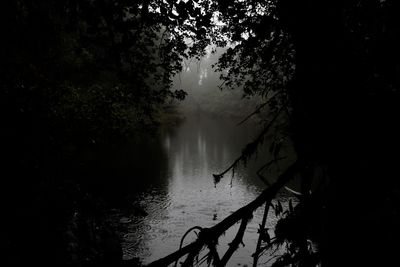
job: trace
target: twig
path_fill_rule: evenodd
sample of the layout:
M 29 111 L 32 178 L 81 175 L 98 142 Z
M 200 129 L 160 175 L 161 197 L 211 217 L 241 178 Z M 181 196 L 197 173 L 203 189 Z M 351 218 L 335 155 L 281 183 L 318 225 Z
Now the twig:
M 203 246 L 200 246 L 190 252 L 187 257 L 185 261 L 182 265 L 182 267 L 189 267 L 193 266 L 193 264 L 195 257 L 199 255 L 200 251 L 201 251 Z
M 265 205 L 264 213 L 261 225 L 260 224 L 259 235 L 255 252 L 253 255 L 254 259 L 253 260 L 253 267 L 256 267 L 257 265 L 258 260 L 259 256 L 259 252 L 261 244 L 264 231 L 267 218 L 270 204 L 270 202 L 266 202 Z
M 271 243 L 264 246 L 260 248 L 259 252 L 258 250 L 259 256 L 260 256 L 267 250 L 271 248 L 272 248 L 273 245 L 277 244 L 277 246 L 273 252 L 270 254 L 272 255 L 276 253 L 280 246 L 278 242 L 276 241 L 276 237 L 275 237 L 271 239 Z M 273 243 L 272 240 L 275 240 Z
M 207 260 L 207 257 L 210 257 L 211 251 L 209 253 L 205 255 L 198 261 L 197 266 L 201 266 L 201 264 Z M 208 267 L 210 265 L 209 263 Z
M 300 196 L 303 194 L 300 192 L 296 191 L 292 189 L 287 186 L 284 186 L 284 188 L 288 191 L 292 193 L 296 196 Z
M 276 159 L 273 159 L 262 166 L 258 169 L 256 173 L 260 179 L 261 180 L 268 186 L 272 185 L 265 179 L 265 177 L 261 174 L 261 170 L 262 171 L 266 168 L 270 167 L 272 164 L 273 163 L 286 158 L 286 156 L 282 157 Z
M 220 261 L 219 255 L 216 249 L 216 244 L 214 243 L 212 244 L 208 244 L 208 247 L 210 251 L 210 253 L 213 258 L 214 263 L 216 263 L 213 265 L 218 265 Z
M 264 264 L 266 264 L 270 262 L 272 260 L 276 258 L 282 256 L 280 255 L 275 255 L 271 257 L 271 258 L 264 262 Z
M 179 249 L 181 249 L 183 244 L 183 242 L 186 236 L 192 231 L 196 229 L 200 230 L 200 232 L 203 228 L 199 226 L 195 226 L 187 230 L 183 236 L 182 237 L 180 243 Z M 174 266 L 177 267 L 177 264 L 179 259 L 177 259 Z
M 226 80 L 224 81 L 219 85 L 218 86 L 217 85 L 218 89 L 222 90 L 222 88 L 226 82 Z
M 252 152 L 247 150 L 255 149 L 259 143 L 263 140 L 264 135 L 267 133 L 274 123 L 279 116 L 282 110 L 283 110 L 283 106 L 275 115 L 269 123 L 254 141 L 246 145 L 246 146 L 240 156 L 225 170 L 222 173 L 218 174 L 213 174 L 216 183 L 218 183 L 223 176 L 225 174 L 230 170 L 236 166 L 239 162 L 247 157 L 249 152 Z
M 270 103 L 272 99 L 273 99 L 281 92 L 278 92 L 272 96 L 264 103 L 260 105 L 255 109 L 257 110 L 255 110 L 247 116 L 241 121 L 236 125 L 238 126 L 242 124 L 250 118 L 256 114 L 260 112 L 260 110 Z
M 222 267 L 226 265 L 228 261 L 236 250 L 241 242 L 242 242 L 243 237 L 250 215 L 249 216 L 242 219 L 241 224 L 237 233 L 234 239 L 229 245 L 229 247 L 227 251 L 224 255 L 220 262 L 219 267 Z

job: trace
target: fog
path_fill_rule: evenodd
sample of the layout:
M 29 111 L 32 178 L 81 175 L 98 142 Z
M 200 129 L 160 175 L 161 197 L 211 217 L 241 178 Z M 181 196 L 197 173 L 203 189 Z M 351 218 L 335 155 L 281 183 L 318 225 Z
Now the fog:
M 239 119 L 254 111 L 256 105 L 261 104 L 261 98 L 257 96 L 249 97 L 244 97 L 243 89 L 240 87 L 233 89 L 224 88 L 223 82 L 220 78 L 220 73 L 213 68 L 213 64 L 216 64 L 220 56 L 225 52 L 225 48 L 216 48 L 208 47 L 206 55 L 199 60 L 193 58 L 184 61 L 182 72 L 174 77 L 174 89 L 183 89 L 188 94 L 184 100 L 178 104 L 179 109 L 184 115 L 197 114 L 207 114 L 224 118 Z

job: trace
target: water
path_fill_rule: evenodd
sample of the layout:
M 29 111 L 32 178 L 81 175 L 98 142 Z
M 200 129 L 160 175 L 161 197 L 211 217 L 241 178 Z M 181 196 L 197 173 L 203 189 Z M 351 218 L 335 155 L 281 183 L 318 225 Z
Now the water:
M 161 137 L 160 149 L 164 156 L 166 163 L 154 167 L 147 177 L 142 177 L 142 184 L 137 186 L 133 202 L 135 207 L 146 212 L 146 216 L 131 213 L 119 214 L 120 223 L 125 227 L 123 231 L 123 247 L 125 259 L 136 257 L 141 259 L 145 265 L 178 249 L 181 238 L 188 229 L 194 226 L 210 227 L 218 223 L 234 211 L 255 199 L 266 186 L 256 175 L 256 171 L 262 164 L 271 159 L 267 149 L 268 141 L 259 152 L 256 159 L 248 163 L 246 167 L 242 166 L 236 169 L 234 177 L 228 172 L 219 183 L 215 184 L 212 174 L 219 173 L 229 166 L 240 153 L 241 149 L 255 136 L 258 131 L 257 126 L 249 124 L 238 127 L 232 121 L 203 116 L 195 116 L 188 119 L 175 130 L 163 133 Z M 263 207 L 254 212 L 254 217 L 248 225 L 244 238 L 245 247 L 241 247 L 233 256 L 227 266 L 238 266 L 252 263 L 251 255 L 255 250 L 258 226 L 261 222 Z M 218 250 L 221 256 L 234 237 L 239 226 L 238 224 L 219 239 Z M 290 161 L 290 156 L 287 161 L 275 167 L 269 172 L 265 173 L 271 182 L 276 178 L 278 172 Z M 266 227 L 271 228 L 277 220 L 271 211 Z M 143 161 L 159 160 L 160 156 L 152 155 L 152 149 Z M 185 240 L 185 244 L 195 239 L 196 235 L 192 232 Z M 288 154 L 290 149 L 283 147 L 282 154 Z M 280 198 L 286 198 L 285 194 L 281 194 Z

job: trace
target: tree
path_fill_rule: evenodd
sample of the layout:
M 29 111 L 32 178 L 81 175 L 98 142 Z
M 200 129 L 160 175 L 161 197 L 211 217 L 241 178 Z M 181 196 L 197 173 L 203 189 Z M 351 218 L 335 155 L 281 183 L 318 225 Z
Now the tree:
M 228 170 L 232 169 L 253 155 L 269 130 L 285 118 L 291 127 L 286 138 L 292 139 L 299 159 L 279 180 L 251 204 L 226 219 L 228 223 L 201 232 L 199 240 L 192 247 L 180 250 L 189 254 L 185 264 L 190 265 L 201 247 L 208 246 L 215 264 L 224 265 L 238 245 L 252 210 L 266 202 L 266 214 L 274 193 L 296 174 L 302 178 L 301 203 L 287 212 L 275 229 L 274 242 L 289 242 L 291 249 L 275 262 L 276 266 L 293 264 L 300 266 L 315 265 L 319 260 L 325 265 L 385 265 L 396 259 L 396 246 L 380 246 L 398 240 L 399 211 L 397 171 L 399 140 L 396 127 L 399 93 L 399 33 L 397 17 L 398 5 L 395 1 L 326 1 L 306 0 L 294 3 L 287 0 L 265 1 L 256 0 L 130 1 L 95 0 L 91 1 L 40 1 L 19 0 L 2 3 L 3 33 L 1 69 L 2 142 L 3 152 L 8 158 L 3 169 L 10 173 L 3 189 L 4 204 L 11 200 L 15 205 L 3 209 L 10 219 L 7 224 L 7 240 L 15 240 L 4 247 L 11 260 L 21 246 L 16 244 L 17 236 L 38 240 L 39 245 L 31 250 L 32 261 L 40 261 L 47 257 L 40 248 L 48 249 L 47 262 L 58 260 L 56 254 L 63 250 L 49 245 L 60 232 L 74 213 L 73 199 L 55 203 L 68 203 L 56 217 L 55 229 L 48 230 L 45 225 L 52 220 L 35 221 L 42 206 L 29 207 L 41 187 L 58 188 L 60 176 L 56 171 L 83 148 L 107 141 L 143 127 L 150 128 L 154 123 L 155 112 L 170 97 L 183 98 L 184 92 L 170 90 L 172 76 L 180 71 L 183 58 L 201 56 L 209 43 L 230 47 L 217 65 L 226 87 L 243 87 L 247 95 L 261 95 L 266 101 L 259 108 L 269 107 L 271 111 L 266 121 L 265 128 Z M 215 241 L 223 230 L 240 220 L 242 225 L 230 248 L 220 260 L 215 253 Z M 268 243 L 262 248 L 268 248 L 270 240 L 261 226 L 259 243 Z M 319 252 L 311 251 L 307 244 L 309 238 L 319 244 Z M 32 226 L 17 234 L 27 220 L 34 222 Z M 280 204 L 273 207 L 277 213 L 284 213 Z M 279 159 L 279 144 L 272 147 Z M 320 185 L 310 193 L 313 181 Z M 217 180 L 223 177 L 224 172 L 214 176 Z M 33 234 L 35 228 L 46 229 Z M 379 228 L 379 234 L 370 230 Z M 67 193 L 56 197 L 74 195 Z
M 38 263 L 42 265 L 87 265 L 101 263 L 102 250 L 112 238 L 98 211 L 97 204 L 87 194 L 93 180 L 97 179 L 91 171 L 83 172 L 80 156 L 86 150 L 97 152 L 103 146 L 110 146 L 129 135 L 151 131 L 157 125 L 157 113 L 169 99 L 184 99 L 185 93 L 181 90 L 171 90 L 172 76 L 181 70 L 182 58 L 203 53 L 204 43 L 198 37 L 192 45 L 187 43 L 194 36 L 208 37 L 203 28 L 210 24 L 210 18 L 202 14 L 205 5 L 191 2 L 157 1 L 65 0 L 61 1 L 49 0 L 41 1 L 18 0 L 1 2 L 2 32 L 0 74 L 1 79 L 0 98 L 2 124 L 1 145 L 5 158 L 3 171 L 7 176 L 2 187 L 2 210 L 7 219 L 2 230 L 4 238 L 2 249 L 8 256 L 3 260 L 6 264 L 23 265 Z M 25 249 L 21 239 L 29 240 L 36 244 Z M 16 257 L 22 251 L 26 251 L 26 257 Z M 89 186 L 81 188 L 89 180 Z
M 276 112 L 284 112 L 290 124 L 289 137 L 293 140 L 298 158 L 295 172 L 302 178 L 301 202 L 294 212 L 282 219 L 275 230 L 276 237 L 286 239 L 294 248 L 275 262 L 274 266 L 315 266 L 320 260 L 324 266 L 385 265 L 398 260 L 395 253 L 399 236 L 398 197 L 397 168 L 399 141 L 396 123 L 399 105 L 398 62 L 399 31 L 397 18 L 398 4 L 393 1 L 285 1 L 216 1 L 221 26 L 219 32 L 232 46 L 218 63 L 218 70 L 227 70 L 223 78 L 227 87 L 243 85 L 248 94 L 259 94 L 268 97 L 271 91 L 276 91 L 270 104 Z M 259 137 L 246 147 L 243 154 L 230 166 L 229 170 L 252 155 L 263 138 L 264 130 Z M 320 249 L 315 253 L 307 248 L 307 238 L 316 241 Z M 265 127 L 269 129 L 277 115 L 273 115 Z M 210 236 L 202 241 L 206 245 L 216 238 Z M 210 249 L 210 254 L 217 266 L 219 260 Z M 245 220 L 247 215 L 244 211 L 236 220 Z M 320 185 L 310 193 L 311 185 L 316 182 Z M 217 180 L 222 178 L 224 173 L 214 176 Z M 264 198 L 268 206 L 271 197 Z M 247 205 L 246 211 L 252 212 Z M 276 183 L 282 185 L 282 179 Z M 384 247 L 378 244 L 389 244 Z

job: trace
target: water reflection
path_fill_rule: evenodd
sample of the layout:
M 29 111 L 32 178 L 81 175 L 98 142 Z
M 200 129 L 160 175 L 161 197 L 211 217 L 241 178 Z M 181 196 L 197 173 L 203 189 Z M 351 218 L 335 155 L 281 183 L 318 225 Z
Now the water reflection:
M 190 118 L 174 132 L 164 133 L 162 142 L 168 161 L 166 170 L 160 170 L 160 177 L 138 195 L 135 205 L 139 206 L 148 213 L 147 217 L 135 216 L 125 222 L 127 227 L 124 245 L 124 258 L 138 257 L 142 259 L 144 263 L 148 263 L 172 252 L 178 248 L 181 238 L 188 228 L 195 226 L 209 227 L 214 225 L 239 208 L 253 200 L 264 188 L 264 184 L 256 177 L 255 172 L 269 156 L 265 149 L 258 153 L 258 160 L 251 162 L 246 169 L 242 167 L 235 171 L 235 176 L 226 175 L 219 184 L 215 185 L 212 174 L 220 172 L 236 158 L 245 144 L 250 140 L 257 131 L 256 127 L 237 127 L 231 122 L 209 117 L 202 116 Z M 229 263 L 237 265 L 242 264 L 248 264 L 255 249 L 258 225 L 261 221 L 262 209 L 256 212 L 244 237 L 245 247 L 240 249 L 233 257 Z M 237 226 L 227 232 L 220 240 L 219 250 L 225 250 L 228 244 L 234 237 Z M 196 238 L 194 234 L 187 237 L 187 243 Z M 275 223 L 272 215 L 268 223 Z

